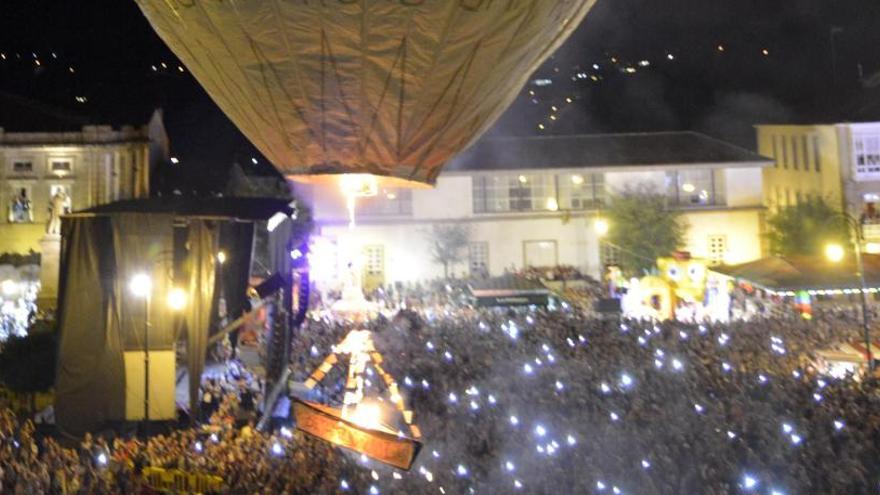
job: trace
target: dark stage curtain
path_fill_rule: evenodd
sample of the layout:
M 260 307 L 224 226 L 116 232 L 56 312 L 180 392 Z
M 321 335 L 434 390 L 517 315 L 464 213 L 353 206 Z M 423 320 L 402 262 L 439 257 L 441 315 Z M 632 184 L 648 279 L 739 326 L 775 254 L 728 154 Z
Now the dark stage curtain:
M 244 313 L 247 307 L 246 291 L 248 287 L 251 268 L 254 239 L 254 223 L 230 222 L 223 222 L 220 226 L 220 249 L 227 254 L 227 263 L 217 266 L 216 298 L 210 327 L 217 329 L 223 326 L 220 321 L 218 304 L 221 293 L 226 301 L 226 310 L 227 322 L 235 320 Z M 230 339 L 233 346 L 237 345 L 238 330 L 230 334 Z
M 130 281 L 139 271 L 150 275 L 153 286 L 151 295 L 150 312 L 149 346 L 151 350 L 167 350 L 173 347 L 175 340 L 174 314 L 166 303 L 166 298 L 173 285 L 173 217 L 170 215 L 124 213 L 111 216 L 113 232 L 113 244 L 116 260 L 116 289 L 120 331 L 124 348 L 128 350 L 144 350 L 143 340 L 146 301 L 133 295 L 129 288 Z
M 106 421 L 123 419 L 125 415 L 125 388 L 122 343 L 118 329 L 116 261 L 113 250 L 113 231 L 110 218 L 72 218 L 64 220 L 59 303 L 59 359 L 56 381 L 56 422 L 64 430 L 78 434 L 96 428 Z
M 211 322 L 215 282 L 215 263 L 218 247 L 218 230 L 217 223 L 199 220 L 192 220 L 189 225 L 187 241 L 188 254 L 184 265 L 188 281 L 187 290 L 189 299 L 185 311 L 184 309 L 187 340 L 187 358 L 189 381 L 188 385 L 189 393 L 190 411 L 193 416 L 197 414 L 200 397 L 198 393 L 202 374 L 205 365 L 209 327 Z

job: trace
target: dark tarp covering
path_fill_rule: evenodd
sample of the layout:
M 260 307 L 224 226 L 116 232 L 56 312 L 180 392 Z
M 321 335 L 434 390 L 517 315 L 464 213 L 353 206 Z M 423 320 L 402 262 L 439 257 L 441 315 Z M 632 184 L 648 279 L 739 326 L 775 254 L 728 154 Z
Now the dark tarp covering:
M 122 344 L 118 330 L 118 318 L 115 286 L 116 279 L 114 254 L 110 240 L 113 236 L 110 218 L 74 218 L 63 221 L 62 274 L 59 300 L 60 336 L 55 408 L 57 425 L 75 433 L 80 433 L 106 421 L 125 418 L 125 389 Z
M 244 314 L 248 306 L 246 291 L 240 289 L 248 286 L 251 269 L 254 238 L 254 223 L 225 222 L 220 224 L 219 245 L 219 250 L 229 253 L 236 253 L 235 263 L 227 263 L 219 266 L 215 290 L 217 294 L 221 294 L 226 304 L 226 315 L 227 321 L 232 321 Z M 220 313 L 216 307 L 212 313 L 211 328 L 219 328 L 226 325 L 218 320 Z M 229 337 L 234 348 L 237 344 L 238 330 L 231 332 Z M 215 306 L 219 301 L 219 296 L 215 301 Z
M 201 220 L 194 220 L 189 225 L 187 261 L 185 265 L 188 277 L 188 294 L 190 298 L 184 311 L 187 331 L 187 357 L 189 381 L 188 386 L 191 415 L 198 411 L 199 397 L 198 393 L 203 369 L 205 364 L 209 326 L 211 319 L 215 279 L 215 263 L 218 241 L 218 223 Z
M 173 215 L 146 215 L 131 213 L 122 213 L 111 216 L 115 257 L 117 262 L 116 273 L 117 292 L 120 303 L 120 333 L 125 350 L 144 350 L 144 311 L 147 303 L 133 294 L 129 289 L 128 284 L 135 274 L 145 272 L 151 277 L 153 286 L 150 309 L 149 346 L 151 350 L 167 350 L 173 347 L 175 340 L 174 315 L 166 303 L 165 297 L 173 286 Z
M 274 198 L 246 197 L 191 197 L 174 195 L 169 196 L 140 199 L 122 200 L 93 207 L 78 213 L 100 215 L 114 215 L 122 213 L 155 214 L 166 214 L 181 218 L 209 217 L 254 222 L 268 219 L 277 212 L 292 213 L 289 200 Z
M 153 285 L 150 300 L 149 350 L 173 350 L 181 328 L 186 328 L 191 399 L 198 400 L 198 387 L 204 366 L 212 307 L 214 303 L 215 265 L 219 230 L 217 221 L 192 219 L 187 222 L 185 259 L 174 260 L 174 216 L 169 214 L 116 213 L 108 216 L 70 217 L 63 220 L 62 288 L 60 298 L 60 333 L 59 364 L 56 382 L 57 425 L 73 433 L 92 430 L 108 421 L 125 420 L 125 350 L 143 350 L 147 301 L 135 296 L 129 288 L 129 282 L 136 273 L 145 272 L 151 276 Z M 174 314 L 165 302 L 176 280 L 179 286 L 187 291 L 187 303 L 182 315 Z M 232 290 L 244 293 L 245 285 Z M 182 268 L 184 273 L 175 273 L 175 267 Z
M 215 308 L 216 251 L 222 245 L 234 267 L 223 285 L 235 311 L 245 303 L 237 298 L 245 293 L 253 241 L 254 221 L 266 218 L 279 209 L 289 213 L 286 201 L 256 198 L 240 199 L 224 198 L 210 201 L 158 199 L 116 202 L 91 211 L 65 216 L 62 222 L 62 243 L 59 304 L 59 361 L 56 382 L 56 418 L 59 426 L 73 433 L 92 430 L 109 421 L 125 421 L 125 379 L 124 350 L 143 350 L 146 302 L 130 293 L 129 282 L 138 271 L 150 274 L 153 284 L 150 308 L 149 349 L 168 350 L 173 348 L 183 330 L 187 331 L 187 340 L 190 399 L 198 401 L 198 387 L 205 360 L 208 335 Z M 187 305 L 180 314 L 173 314 L 166 303 L 169 290 L 176 286 L 187 291 Z

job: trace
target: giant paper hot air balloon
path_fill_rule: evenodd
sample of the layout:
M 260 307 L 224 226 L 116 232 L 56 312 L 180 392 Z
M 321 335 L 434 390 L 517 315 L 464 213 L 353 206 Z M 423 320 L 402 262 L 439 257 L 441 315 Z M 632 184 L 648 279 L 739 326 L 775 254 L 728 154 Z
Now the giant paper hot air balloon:
M 330 174 L 375 174 L 413 185 L 434 182 L 444 163 L 483 133 L 511 103 L 531 74 L 572 32 L 596 0 L 136 0 L 151 24 L 227 115 L 277 168 L 292 178 L 312 178 Z

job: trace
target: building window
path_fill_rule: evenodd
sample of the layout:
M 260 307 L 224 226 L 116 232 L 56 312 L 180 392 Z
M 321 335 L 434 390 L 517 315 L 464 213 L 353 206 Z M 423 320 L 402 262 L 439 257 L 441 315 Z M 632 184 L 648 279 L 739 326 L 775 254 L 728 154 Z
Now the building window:
M 383 245 L 369 245 L 364 247 L 362 252 L 364 261 L 363 270 L 363 278 L 362 283 L 365 290 L 371 290 L 384 285 L 384 249 Z
M 709 259 L 711 263 L 716 265 L 724 262 L 724 259 L 727 248 L 726 243 L 726 235 L 711 235 L 708 239 L 708 247 Z
M 667 172 L 667 194 L 672 203 L 678 206 L 693 207 L 719 205 L 724 205 L 723 185 L 719 184 L 724 174 L 709 169 L 687 170 Z
M 554 240 L 537 240 L 533 241 L 523 241 L 524 267 L 552 268 L 558 266 L 557 249 L 557 242 Z
M 412 191 L 409 189 L 402 189 L 386 188 L 381 190 L 375 196 L 360 198 L 357 202 L 357 213 L 367 216 L 407 216 L 412 215 Z
M 381 274 L 384 270 L 384 250 L 382 245 L 373 245 L 364 247 L 365 262 L 364 267 L 365 273 L 369 275 L 374 275 Z
M 478 176 L 471 177 L 472 187 L 472 208 L 474 213 L 483 213 L 487 212 L 488 208 L 487 202 L 486 177 Z
M 600 262 L 603 267 L 620 264 L 620 252 L 619 248 L 609 243 L 600 241 Z
M 780 136 L 776 135 L 772 136 L 773 147 L 774 167 L 779 168 L 780 157 L 780 153 L 779 146 Z
M 489 213 L 519 211 L 556 211 L 559 207 L 556 194 L 555 177 L 551 175 L 527 174 L 513 175 L 473 177 L 473 204 L 475 213 Z
M 596 208 L 604 205 L 607 198 L 603 174 L 560 174 L 558 177 L 559 207 L 562 209 L 578 210 Z
M 50 168 L 51 172 L 59 175 L 68 174 L 72 172 L 72 162 L 69 160 L 59 160 L 53 159 L 50 163 Z
M 856 178 L 875 178 L 880 177 L 880 135 L 855 135 L 853 145 L 855 166 Z
M 815 172 L 821 172 L 821 165 L 820 142 L 818 136 L 812 137 L 812 141 L 814 160 Z
M 801 159 L 800 155 L 799 138 L 798 136 L 792 136 L 791 140 L 793 169 L 798 171 Z
M 800 139 L 801 153 L 803 161 L 803 170 L 809 172 L 811 168 L 808 146 L 808 137 L 803 135 Z
M 13 194 L 8 206 L 8 221 L 11 223 L 30 223 L 34 221 L 31 188 L 28 186 L 18 186 L 13 188 Z
M 488 257 L 488 242 L 474 242 L 469 244 L 468 249 L 468 255 L 470 275 L 473 277 L 488 276 L 489 272 L 488 268 L 489 264 Z
M 21 161 L 17 160 L 12 163 L 12 173 L 17 174 L 32 174 L 34 170 L 33 167 L 33 163 L 30 161 Z
M 787 137 L 783 136 L 781 138 L 782 158 L 783 168 L 788 170 L 788 141 Z

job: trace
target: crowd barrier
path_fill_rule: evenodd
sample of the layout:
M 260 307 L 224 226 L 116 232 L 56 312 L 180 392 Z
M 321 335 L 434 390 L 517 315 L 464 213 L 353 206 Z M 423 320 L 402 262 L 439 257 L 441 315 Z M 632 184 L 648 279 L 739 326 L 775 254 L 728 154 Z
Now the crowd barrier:
M 220 491 L 223 485 L 222 480 L 219 476 L 196 473 L 189 473 L 181 470 L 173 469 L 165 469 L 153 467 L 149 467 L 144 469 L 143 475 L 148 485 L 152 488 L 160 491 L 178 494 L 193 494 L 216 493 Z

